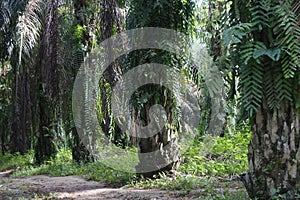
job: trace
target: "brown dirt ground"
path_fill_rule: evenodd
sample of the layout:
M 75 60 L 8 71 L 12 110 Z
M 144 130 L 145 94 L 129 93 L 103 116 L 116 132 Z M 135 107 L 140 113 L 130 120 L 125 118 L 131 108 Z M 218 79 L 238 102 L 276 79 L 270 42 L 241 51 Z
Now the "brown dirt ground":
M 105 183 L 85 180 L 83 178 L 75 176 L 57 177 L 51 177 L 43 175 L 32 176 L 23 178 L 13 178 L 9 177 L 10 171 L 5 172 L 0 172 L 0 200 L 48 199 L 75 199 L 84 200 L 88 199 L 103 200 L 110 200 L 108 199 L 117 200 L 164 200 L 171 199 L 180 200 L 199 199 L 200 194 L 204 191 L 192 191 L 187 194 L 182 191 L 173 191 L 151 190 L 128 189 L 120 188 L 113 188 Z
M 14 178 L 2 177 L 0 180 L 0 199 L 6 200 L 13 199 L 29 199 L 97 199 L 102 200 L 113 199 L 120 200 L 125 199 L 132 200 L 136 199 L 140 200 L 177 199 L 192 199 L 185 197 L 180 197 L 179 194 L 170 193 L 165 191 L 153 190 L 141 190 L 131 189 L 113 188 L 109 188 L 104 184 L 100 182 L 91 181 L 87 181 L 79 177 L 74 176 L 58 177 L 52 177 L 41 175 L 36 176 L 32 176 L 24 178 Z

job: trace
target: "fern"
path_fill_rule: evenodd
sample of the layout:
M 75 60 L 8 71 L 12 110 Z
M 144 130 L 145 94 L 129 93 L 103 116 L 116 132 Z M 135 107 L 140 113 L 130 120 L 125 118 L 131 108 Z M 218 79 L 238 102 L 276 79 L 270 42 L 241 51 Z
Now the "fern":
M 234 26 L 233 27 L 226 30 L 223 35 L 224 37 L 224 43 L 226 46 L 231 44 L 235 44 L 242 43 L 244 37 L 252 31 L 253 24 L 251 23 L 245 23 L 241 24 Z
M 258 51 L 265 48 L 264 44 L 260 42 L 252 43 L 253 42 L 248 42 L 241 46 L 241 50 L 240 61 L 241 59 L 240 67 L 241 65 L 240 72 L 240 79 L 241 77 L 240 86 L 241 93 L 243 96 L 243 100 L 245 104 L 246 109 L 249 111 L 250 115 L 261 105 L 262 101 L 263 91 L 263 86 L 262 88 L 264 77 L 264 68 L 262 64 L 261 56 L 256 55 Z
M 289 100 L 292 101 L 292 83 L 291 79 L 286 79 L 281 71 L 280 66 L 281 65 L 277 63 L 277 65 L 271 62 L 270 62 L 266 64 L 266 66 L 264 79 L 265 89 L 266 93 L 267 103 L 270 109 L 279 109 L 280 103 L 285 100 Z
M 245 106 L 248 111 L 249 109 L 250 115 L 259 108 L 262 102 L 263 90 L 262 86 L 263 84 L 263 66 L 256 63 L 257 64 L 252 64 L 243 66 L 240 71 L 241 82 L 240 83 L 241 94 L 243 95 L 243 101 L 245 102 Z M 251 62 L 254 63 L 256 62 Z
M 247 44 L 241 46 L 241 56 L 240 58 L 243 63 L 243 64 L 247 65 L 249 61 L 253 56 L 254 50 L 255 52 L 254 44 L 250 42 L 245 43 Z
M 254 6 L 250 8 L 252 19 L 251 19 L 254 26 L 255 26 L 259 29 L 257 30 L 261 30 L 264 28 L 262 27 L 267 27 L 269 26 L 270 18 L 270 2 L 265 0 L 261 0 L 263 1 L 259 1 L 255 2 L 258 3 Z
M 274 34 L 276 34 L 278 38 L 277 42 L 274 44 L 277 46 L 281 46 L 284 52 L 285 52 L 284 57 L 281 62 L 282 66 L 282 71 L 285 78 L 290 78 L 294 77 L 296 71 L 300 65 L 300 42 L 299 44 L 300 33 L 299 22 L 297 21 L 297 17 L 295 13 L 294 13 L 289 10 L 284 10 L 281 5 L 279 5 L 274 7 L 274 19 L 275 23 L 273 25 Z
M 277 109 L 284 100 L 292 101 L 294 95 L 293 82 L 299 70 L 300 62 L 300 37 L 299 18 L 300 3 L 292 0 L 282 2 L 266 0 L 251 2 L 247 3 L 248 7 L 242 7 L 239 2 L 235 0 L 229 1 L 225 3 L 231 5 L 229 12 L 224 16 L 229 18 L 229 28 L 225 30 L 223 35 L 224 45 L 228 47 L 233 66 L 239 66 L 240 84 L 240 89 L 245 107 L 251 113 L 261 106 L 265 100 L 270 109 Z M 239 16 L 238 20 L 231 19 L 231 16 Z M 250 18 L 245 14 L 250 12 Z

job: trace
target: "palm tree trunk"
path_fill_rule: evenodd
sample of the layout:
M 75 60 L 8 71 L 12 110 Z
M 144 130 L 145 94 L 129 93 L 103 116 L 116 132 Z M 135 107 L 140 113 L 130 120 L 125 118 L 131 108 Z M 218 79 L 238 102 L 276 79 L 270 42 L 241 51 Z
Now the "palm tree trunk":
M 44 26 L 42 38 L 42 43 L 40 48 L 39 57 L 40 58 L 38 67 L 40 67 L 40 84 L 39 89 L 40 93 L 39 98 L 39 109 L 40 121 L 38 134 L 38 138 L 35 155 L 36 159 L 36 162 L 40 164 L 44 161 L 48 159 L 55 154 L 55 149 L 53 141 L 57 123 L 55 117 L 57 98 L 58 100 L 58 61 L 57 57 L 58 51 L 58 40 L 59 36 L 58 21 L 58 1 L 47 0 L 47 14 Z
M 254 119 L 254 125 L 252 128 L 252 139 L 249 148 L 248 160 L 249 162 L 249 172 L 243 179 L 246 187 L 251 198 L 266 199 L 270 199 L 273 194 L 285 194 L 287 199 L 295 199 L 295 193 L 297 188 L 299 188 L 300 178 L 300 121 L 295 105 L 291 102 L 284 101 L 278 110 L 274 111 L 269 110 L 265 104 L 257 113 Z
M 13 111 L 12 118 L 13 116 L 12 129 L 13 132 L 12 137 L 12 144 L 11 148 L 12 152 L 19 152 L 22 154 L 26 153 L 30 147 L 29 137 L 30 127 L 30 118 L 31 120 L 30 113 L 31 109 L 30 108 L 30 94 L 29 75 L 26 69 L 26 71 L 22 73 L 18 71 L 14 73 L 15 77 L 13 105 Z
M 112 86 L 122 79 L 121 74 L 122 74 L 120 64 L 116 61 L 111 64 L 103 74 L 103 78 L 100 83 L 101 101 L 102 106 L 101 107 L 103 116 L 102 117 L 103 119 L 101 123 L 101 128 L 105 135 L 111 138 L 112 142 L 118 145 L 121 144 L 125 146 L 127 141 L 124 139 L 123 134 L 119 127 L 115 125 L 112 117 L 111 104 L 110 106 L 111 98 L 111 94 Z M 117 13 L 117 5 L 115 0 L 101 0 L 101 7 L 99 15 L 100 15 L 99 28 L 100 35 L 98 36 L 100 41 L 103 41 L 111 37 L 113 34 L 114 27 L 116 27 L 118 32 L 120 32 L 122 28 L 121 27 L 120 17 Z M 105 86 L 107 82 L 110 86 L 109 88 Z M 109 49 L 109 51 L 113 52 L 113 49 Z M 108 52 L 109 57 L 112 53 Z M 112 45 L 108 45 L 109 48 Z
M 137 140 L 138 152 L 139 162 L 136 168 L 137 173 L 144 177 L 153 178 L 153 176 L 161 172 L 168 172 L 173 169 L 174 170 L 178 168 L 180 157 L 178 142 L 178 138 L 176 136 L 175 131 L 169 128 L 165 127 L 158 133 L 153 136 L 146 138 L 138 138 Z M 173 120 L 172 116 L 173 114 L 172 109 L 173 101 L 172 103 L 171 93 L 168 91 L 166 91 L 166 96 L 162 97 L 164 92 L 165 88 L 161 90 L 157 89 L 157 94 L 160 99 L 160 103 L 163 102 L 167 102 L 165 108 L 167 116 L 167 121 L 172 124 Z M 149 113 L 147 113 L 152 105 L 156 104 L 155 99 L 152 99 L 147 102 L 142 111 L 142 119 L 147 122 L 146 124 L 150 123 Z M 154 91 L 151 88 L 150 91 Z M 166 101 L 163 99 L 166 98 Z
M 78 162 L 89 162 L 93 160 L 93 159 L 85 145 L 81 140 L 82 139 L 79 135 L 77 131 L 78 127 L 74 128 L 72 128 L 72 137 L 71 135 L 72 143 L 72 154 L 74 161 Z M 91 24 L 88 24 L 88 18 L 82 13 L 87 13 L 88 7 L 90 6 L 88 2 L 84 0 L 75 0 L 74 3 L 74 11 L 75 23 L 80 26 L 83 27 L 87 26 L 91 26 Z M 85 47 L 88 47 L 85 49 L 90 49 L 92 45 L 92 39 L 90 35 L 88 30 L 83 30 L 82 33 L 81 41 L 76 41 L 78 42 Z M 81 49 L 75 49 L 79 52 L 80 58 L 80 62 L 76 63 L 79 67 L 82 64 L 83 60 L 82 58 L 84 57 L 88 50 L 85 51 Z M 83 122 L 82 126 L 86 126 L 85 125 L 85 113 L 82 113 L 81 117 Z M 86 96 L 84 96 L 82 100 L 84 101 L 86 100 Z M 73 78 L 75 79 L 76 73 L 75 74 Z M 88 84 L 87 82 L 83 84 Z M 83 127 L 81 128 L 84 129 Z

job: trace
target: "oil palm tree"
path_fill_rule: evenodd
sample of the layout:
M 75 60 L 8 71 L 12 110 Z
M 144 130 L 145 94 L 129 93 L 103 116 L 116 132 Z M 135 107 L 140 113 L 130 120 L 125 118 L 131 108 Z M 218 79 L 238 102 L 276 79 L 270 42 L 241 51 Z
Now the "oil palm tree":
M 238 67 L 239 87 L 244 107 L 249 115 L 252 131 L 252 138 L 249 147 L 248 159 L 249 163 L 249 172 L 243 176 L 244 183 L 251 198 L 268 199 L 273 195 L 281 195 L 289 199 L 296 199 L 295 194 L 300 182 L 300 139 L 299 96 L 300 86 L 299 82 L 300 60 L 300 38 L 299 1 L 293 0 L 278 1 L 259 0 L 225 0 L 227 8 L 226 17 L 223 25 L 227 27 L 224 33 L 224 43 L 228 50 L 231 67 Z

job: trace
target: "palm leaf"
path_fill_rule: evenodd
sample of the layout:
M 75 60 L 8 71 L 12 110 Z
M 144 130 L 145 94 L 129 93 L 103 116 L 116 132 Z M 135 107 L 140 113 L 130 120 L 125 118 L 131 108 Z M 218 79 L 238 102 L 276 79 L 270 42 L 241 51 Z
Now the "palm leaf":
M 30 0 L 27 4 L 24 11 L 23 12 L 18 18 L 17 29 L 17 42 L 19 49 L 19 64 L 21 63 L 22 59 L 26 57 L 26 56 L 30 56 L 30 53 L 34 46 L 36 46 L 38 40 L 40 36 L 42 24 L 41 21 L 41 17 L 40 17 L 43 11 L 43 4 L 44 4 L 42 0 Z
M 3 30 L 5 26 L 9 21 L 12 14 L 12 10 L 10 6 L 9 2 L 5 1 L 2 1 L 0 4 L 0 30 Z

